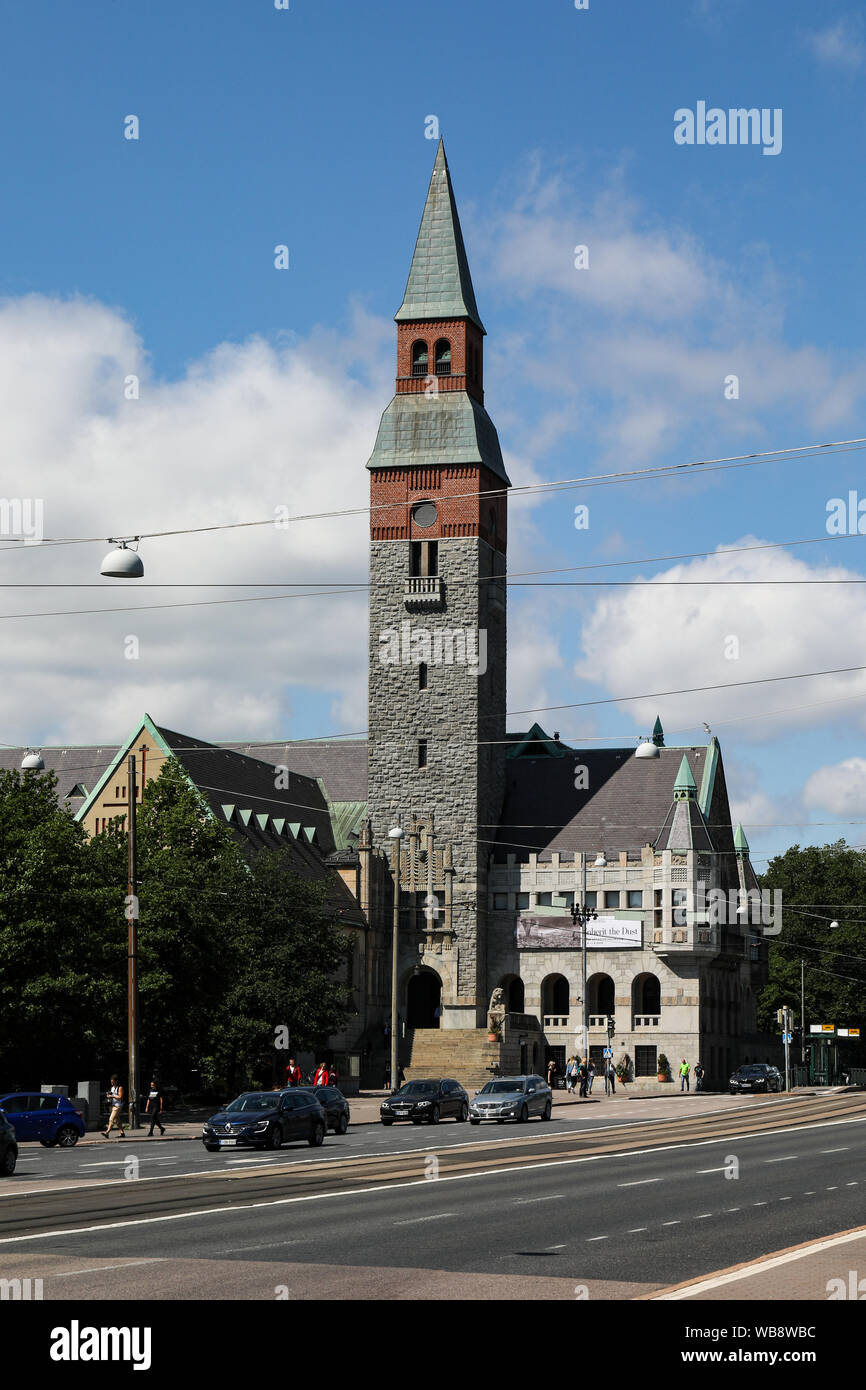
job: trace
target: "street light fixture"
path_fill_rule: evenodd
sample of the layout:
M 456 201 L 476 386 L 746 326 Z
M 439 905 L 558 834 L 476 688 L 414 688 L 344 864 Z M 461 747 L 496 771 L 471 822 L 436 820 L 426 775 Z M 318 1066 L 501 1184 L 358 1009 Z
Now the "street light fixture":
M 596 919 L 598 914 L 595 909 L 588 909 L 585 905 L 585 887 L 582 904 L 573 903 L 571 911 L 573 926 L 581 926 L 582 952 L 582 1014 L 583 1054 L 587 1067 L 589 1062 L 589 1035 L 587 985 L 587 924 L 592 920 Z M 600 854 L 595 862 L 604 861 L 603 855 Z
M 398 1089 L 398 943 L 400 884 L 400 844 L 405 832 L 396 821 L 387 834 L 393 843 L 394 902 L 393 914 L 392 967 L 391 996 L 391 1053 L 390 1074 L 392 1091 Z
M 109 538 L 111 544 L 117 546 L 103 560 L 100 573 L 104 576 L 121 579 L 135 579 L 144 577 L 144 566 L 141 558 L 137 551 L 129 548 L 131 544 L 138 544 L 140 537 L 133 537 L 128 540 Z
M 35 751 L 28 749 L 21 763 L 21 769 L 25 771 L 33 770 L 38 771 L 44 770 L 45 765 L 40 751 Z

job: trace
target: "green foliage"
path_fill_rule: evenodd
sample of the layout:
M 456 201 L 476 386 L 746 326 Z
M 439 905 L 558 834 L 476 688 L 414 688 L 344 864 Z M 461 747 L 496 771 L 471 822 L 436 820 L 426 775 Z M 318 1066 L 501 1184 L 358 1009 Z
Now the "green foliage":
M 800 959 L 805 960 L 805 1024 L 823 1022 L 862 1027 L 866 1020 L 866 929 L 863 925 L 866 913 L 866 854 L 840 841 L 820 847 L 794 845 L 784 854 L 771 860 L 760 886 L 782 891 L 782 933 L 769 943 L 769 976 L 758 1002 L 758 1027 L 777 1034 L 776 1010 L 783 1006 L 792 1006 L 798 1026 L 800 1021 Z M 841 924 L 834 930 L 829 925 L 833 918 Z
M 342 1025 L 350 1011 L 350 993 L 345 980 L 349 945 L 337 927 L 322 884 L 303 882 L 290 873 L 287 852 L 264 853 L 250 863 L 227 827 L 218 823 L 174 759 L 167 759 L 158 778 L 148 784 L 138 815 L 138 922 L 140 1082 L 148 1069 L 184 1089 L 245 1085 L 256 1076 L 267 1085 L 273 1064 L 275 1029 L 285 1023 L 294 1049 L 313 1048 Z M 106 1076 L 126 1068 L 127 836 L 113 831 L 91 838 L 57 803 L 53 774 L 0 773 L 0 1050 L 3 1086 Z
M 664 1053 L 660 1053 L 657 1060 L 657 1068 L 658 1074 L 662 1075 L 669 1076 L 671 1072 L 670 1064 L 668 1059 Z

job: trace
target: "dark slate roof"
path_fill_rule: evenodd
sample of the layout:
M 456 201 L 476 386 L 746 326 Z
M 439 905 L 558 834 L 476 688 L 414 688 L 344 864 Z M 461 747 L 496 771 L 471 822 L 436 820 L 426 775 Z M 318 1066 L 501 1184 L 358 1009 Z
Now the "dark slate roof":
M 514 757 L 506 760 L 506 792 L 500 827 L 487 837 L 496 840 L 495 855 L 501 861 L 510 852 L 524 859 L 533 851 L 546 856 L 556 851 L 566 854 L 604 850 L 611 855 L 623 850 L 638 858 L 643 847 L 656 841 L 672 808 L 676 778 L 684 752 L 696 782 L 700 787 L 707 753 L 706 748 L 659 748 L 659 758 L 636 759 L 633 748 L 572 749 L 562 744 L 569 756 Z M 580 764 L 588 769 L 587 789 L 575 789 L 575 769 Z
M 258 744 L 222 743 L 218 747 L 231 749 L 268 763 L 272 766 L 287 766 L 291 771 L 310 778 L 322 780 L 327 797 L 333 802 L 367 802 L 367 740 L 329 741 Z
M 711 837 L 704 818 L 694 796 L 673 801 L 660 834 L 654 842 L 654 847 L 658 850 L 668 849 L 679 852 L 691 849 L 704 852 L 713 852 L 714 848 Z
M 397 394 L 382 415 L 374 450 L 367 464 L 368 469 L 404 467 L 418 468 L 454 464 L 482 464 L 507 484 L 509 483 L 495 426 L 483 406 L 464 391 L 437 392 L 428 398 L 422 394 Z
M 70 793 L 80 784 L 89 792 L 95 787 L 117 754 L 117 745 L 84 746 L 80 745 L 71 745 L 66 747 L 42 748 L 41 753 L 46 769 L 55 773 L 58 779 L 58 799 L 75 813 L 85 801 L 83 796 L 71 797 Z M 0 770 L 19 770 L 27 749 L 23 748 L 1 748 L 0 753 Z
M 303 848 L 302 839 L 317 848 L 315 859 L 332 852 L 335 848 L 327 802 L 318 783 L 313 778 L 289 771 L 288 786 L 277 788 L 275 768 L 268 762 L 160 727 L 159 731 L 191 779 L 207 799 L 218 820 L 227 823 L 253 846 L 285 844 L 287 840 L 268 830 L 265 818 L 280 819 L 300 826 L 300 831 L 289 843 L 293 849 Z M 252 811 L 246 826 L 234 816 L 229 821 L 223 809 L 228 804 L 238 811 Z M 299 865 L 311 862 L 309 855 L 301 855 Z M 303 834 L 308 828 L 314 838 Z
M 484 332 L 478 311 L 443 142 L 440 139 L 403 302 L 395 317 L 396 321 L 435 320 L 446 318 L 469 318 Z

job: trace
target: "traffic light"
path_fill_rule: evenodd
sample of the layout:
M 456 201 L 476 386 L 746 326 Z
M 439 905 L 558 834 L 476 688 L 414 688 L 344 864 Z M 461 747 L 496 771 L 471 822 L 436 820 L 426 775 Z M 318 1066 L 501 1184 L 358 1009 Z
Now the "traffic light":
M 778 1023 L 784 1026 L 785 1022 L 785 1014 L 786 1012 L 784 1008 L 779 1008 L 776 1012 L 776 1018 Z
M 609 1040 L 612 1040 L 616 1031 L 614 1019 L 612 1017 L 608 1017 L 607 1026 L 607 1032 Z

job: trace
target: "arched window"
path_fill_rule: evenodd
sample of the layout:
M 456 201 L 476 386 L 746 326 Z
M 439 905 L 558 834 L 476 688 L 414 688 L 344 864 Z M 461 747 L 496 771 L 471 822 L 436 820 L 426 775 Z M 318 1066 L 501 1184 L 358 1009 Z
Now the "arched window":
M 587 989 L 589 1005 L 590 1016 L 609 1015 L 615 1014 L 615 995 L 614 980 L 607 974 L 597 974 L 590 977 L 587 983 Z
M 525 1001 L 524 983 L 519 976 L 509 975 L 502 978 L 499 986 L 505 991 L 507 1013 L 523 1013 Z
M 435 371 L 436 375 L 451 375 L 451 346 L 448 340 L 441 339 L 436 343 L 435 350 Z
M 568 981 L 562 975 L 550 975 L 542 982 L 542 1011 L 545 1016 L 567 1016 L 570 1010 Z
M 427 342 L 419 340 L 414 343 L 412 347 L 412 376 L 427 376 L 429 362 Z
M 641 974 L 634 979 L 632 987 L 632 1010 L 634 1015 L 640 1017 L 651 1017 L 658 1018 L 661 1013 L 661 1003 L 660 982 L 656 976 L 651 974 Z

